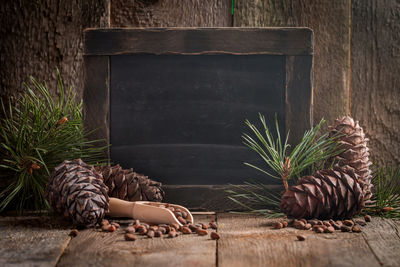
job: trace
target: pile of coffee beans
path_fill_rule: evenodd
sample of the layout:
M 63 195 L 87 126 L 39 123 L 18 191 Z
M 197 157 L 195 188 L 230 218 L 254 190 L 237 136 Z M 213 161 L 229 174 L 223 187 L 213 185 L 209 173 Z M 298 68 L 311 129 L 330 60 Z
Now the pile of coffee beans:
M 371 222 L 371 218 L 369 215 L 365 215 L 364 220 L 359 219 L 353 220 L 354 219 L 340 220 L 329 220 L 321 221 L 323 220 L 312 219 L 308 220 L 304 219 L 284 220 L 275 222 L 273 225 L 273 229 L 281 229 L 287 227 L 293 227 L 300 230 L 311 230 L 317 233 L 333 233 L 336 231 L 349 232 L 358 233 L 362 232 L 362 227 L 366 225 L 367 222 Z M 305 240 L 305 236 L 301 235 L 298 235 L 297 238 L 300 242 Z
M 179 221 L 184 225 L 180 226 L 179 224 L 164 224 L 152 225 L 135 220 L 135 222 L 127 226 L 123 231 L 125 232 L 124 237 L 125 241 L 134 241 L 137 239 L 137 235 L 147 236 L 147 238 L 158 238 L 163 237 L 170 238 L 174 238 L 180 235 L 196 234 L 200 236 L 206 236 L 209 234 L 208 230 L 211 229 L 217 230 L 217 225 L 215 221 L 211 221 L 208 225 L 204 223 L 193 224 L 188 220 L 186 220 L 188 216 L 185 212 L 175 210 L 174 213 L 177 218 L 181 218 Z M 103 232 L 115 232 L 120 226 L 117 222 L 110 222 L 107 220 L 103 220 L 100 226 Z M 218 233 L 213 230 L 210 235 L 210 238 L 217 241 L 220 237 Z

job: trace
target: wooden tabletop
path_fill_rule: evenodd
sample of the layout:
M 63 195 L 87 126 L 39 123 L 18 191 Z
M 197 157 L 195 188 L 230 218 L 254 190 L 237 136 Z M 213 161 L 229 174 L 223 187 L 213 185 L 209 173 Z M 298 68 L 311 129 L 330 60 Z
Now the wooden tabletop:
M 195 214 L 195 221 L 207 223 L 212 220 L 216 220 L 219 226 L 218 231 L 221 237 L 219 241 L 211 240 L 209 236 L 183 235 L 176 238 L 148 238 L 140 235 L 135 242 L 125 242 L 123 236 L 123 229 L 132 221 L 128 220 L 120 220 L 121 228 L 114 233 L 106 233 L 96 229 L 81 230 L 76 238 L 68 237 L 71 227 L 57 217 L 51 215 L 33 216 L 0 216 L 0 266 L 158 266 L 281 266 L 400 266 L 400 221 L 387 219 L 375 218 L 362 229 L 362 233 L 348 233 L 336 232 L 332 234 L 318 234 L 314 232 L 287 228 L 279 230 L 272 229 L 271 225 L 275 220 L 252 216 L 223 213 Z M 306 241 L 296 241 L 299 233 L 306 237 Z

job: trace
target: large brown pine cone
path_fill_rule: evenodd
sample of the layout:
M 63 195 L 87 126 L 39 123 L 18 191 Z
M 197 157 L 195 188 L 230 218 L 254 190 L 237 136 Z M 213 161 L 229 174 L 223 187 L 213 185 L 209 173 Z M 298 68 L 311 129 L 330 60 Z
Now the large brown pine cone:
M 354 169 L 348 166 L 344 167 L 335 166 L 334 168 L 318 171 L 312 176 L 305 176 L 299 179 L 296 185 L 291 186 L 288 191 L 283 194 L 281 201 L 281 209 L 286 215 L 297 218 L 317 218 L 321 219 L 342 218 L 351 218 L 363 208 L 365 204 L 365 194 L 362 188 L 362 183 L 360 183 L 360 178 L 356 173 Z
M 151 180 L 147 176 L 134 172 L 133 169 L 123 169 L 119 164 L 114 166 L 101 166 L 95 167 L 98 172 L 102 174 L 105 183 L 109 189 L 108 196 L 130 201 L 162 201 L 165 193 L 161 188 L 161 183 Z
M 58 212 L 64 215 L 64 217 L 71 219 L 73 223 L 78 225 L 93 226 L 97 223 L 100 223 L 108 211 L 109 201 L 107 193 L 107 187 L 103 182 L 102 176 L 95 171 L 93 167 L 86 164 L 78 158 L 77 160 L 63 162 L 55 168 L 51 175 L 49 183 L 46 188 L 45 195 L 50 205 Z
M 365 193 L 366 200 L 370 199 L 372 194 L 371 191 L 372 184 L 371 183 L 371 172 L 369 168 L 372 163 L 369 160 L 369 150 L 367 146 L 368 138 L 366 138 L 363 130 L 358 121 L 354 121 L 350 116 L 344 116 L 335 120 L 334 125 L 330 126 L 330 135 L 338 135 L 338 140 L 340 144 L 340 148 L 345 150 L 343 152 L 333 159 L 341 166 L 351 166 L 359 176 L 361 186 Z

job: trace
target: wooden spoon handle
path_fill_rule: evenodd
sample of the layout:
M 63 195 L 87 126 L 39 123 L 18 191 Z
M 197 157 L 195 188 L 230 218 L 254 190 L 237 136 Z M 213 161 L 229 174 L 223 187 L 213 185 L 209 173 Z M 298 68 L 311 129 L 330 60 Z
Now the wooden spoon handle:
M 134 202 L 130 202 L 115 198 L 110 198 L 109 201 L 109 211 L 108 215 L 112 217 L 126 217 L 133 218 L 133 216 Z

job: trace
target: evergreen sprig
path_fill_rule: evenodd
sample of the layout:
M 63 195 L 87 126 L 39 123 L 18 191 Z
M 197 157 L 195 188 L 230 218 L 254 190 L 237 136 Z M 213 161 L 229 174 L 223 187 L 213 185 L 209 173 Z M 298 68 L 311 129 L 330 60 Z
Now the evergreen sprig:
M 21 211 L 25 209 L 33 209 L 37 210 L 49 207 L 44 197 L 44 190 L 50 174 L 54 167 L 66 159 L 80 158 L 89 164 L 104 162 L 104 147 L 95 146 L 99 141 L 88 141 L 82 127 L 82 102 L 76 101 L 76 97 L 71 87 L 65 90 L 60 73 L 57 68 L 57 97 L 53 99 L 45 83 L 40 83 L 30 76 L 30 85 L 26 84 L 26 91 L 18 97 L 16 101 L 9 100 L 7 106 L 2 99 L 1 104 L 3 116 L 0 121 L 0 180 L 2 187 L 0 194 L 0 211 L 13 208 Z
M 373 186 L 373 194 L 371 199 L 371 203 L 367 205 L 364 211 L 370 214 L 372 214 L 387 218 L 400 218 L 400 165 L 398 165 L 397 168 L 390 167 L 378 168 L 373 174 L 372 182 Z
M 245 145 L 259 155 L 265 164 L 265 167 L 256 166 L 250 163 L 244 163 L 270 177 L 282 180 L 286 191 L 289 186 L 288 181 L 292 179 L 294 180 L 303 175 L 310 175 L 325 165 L 327 160 L 333 157 L 341 152 L 336 141 L 338 136 L 329 136 L 328 132 L 319 137 L 319 131 L 326 120 L 323 119 L 314 127 L 305 132 L 300 142 L 292 149 L 290 144 L 288 144 L 289 132 L 284 139 L 281 137 L 277 117 L 275 116 L 275 138 L 273 133 L 267 126 L 264 115 L 258 114 L 262 127 L 261 131 L 252 123 L 248 120 L 244 121 L 250 129 L 253 137 L 245 132 L 242 137 Z M 251 182 L 244 186 L 234 186 L 235 190 L 228 190 L 230 199 L 244 208 L 254 213 L 261 213 L 270 216 L 279 212 L 280 195 L 261 182 Z M 268 211 L 252 208 L 259 205 L 269 207 Z

